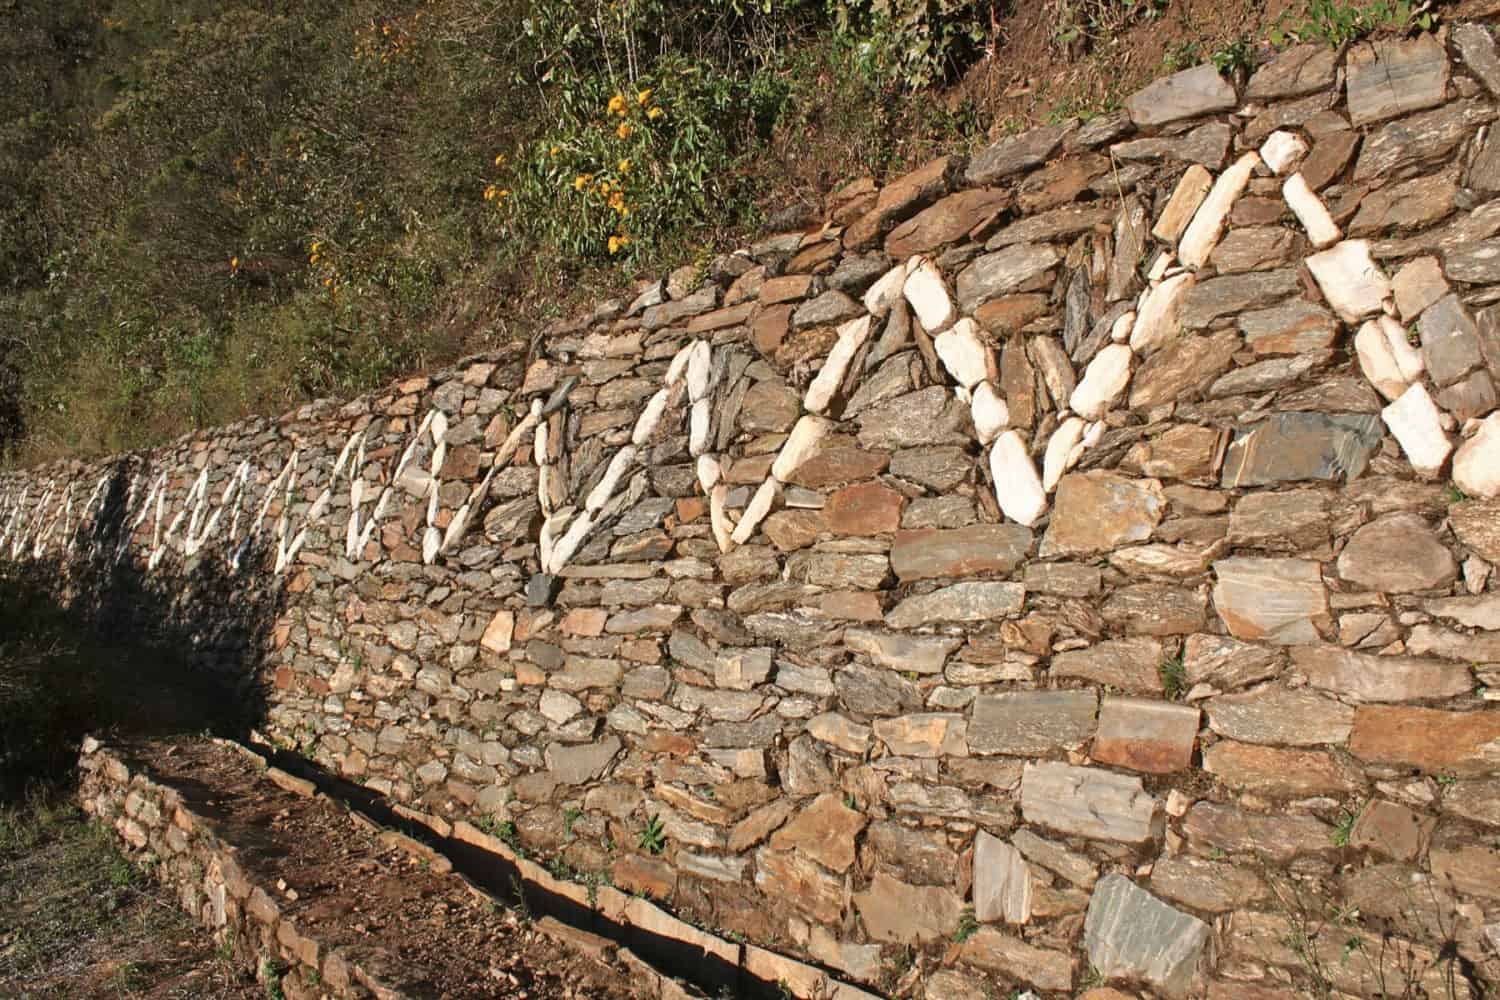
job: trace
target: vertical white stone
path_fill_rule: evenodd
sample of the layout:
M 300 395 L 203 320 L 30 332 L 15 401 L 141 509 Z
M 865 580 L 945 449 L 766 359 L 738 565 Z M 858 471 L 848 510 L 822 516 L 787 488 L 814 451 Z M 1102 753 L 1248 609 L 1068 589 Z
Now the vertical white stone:
M 706 398 L 696 401 L 691 405 L 689 417 L 689 454 L 695 458 L 705 453 L 709 447 L 712 428 L 712 416 L 711 399 Z
M 1180 316 L 1182 302 L 1188 291 L 1194 286 L 1196 279 L 1192 272 L 1183 272 L 1165 280 L 1148 290 L 1144 295 L 1129 337 L 1129 346 L 1135 353 L 1144 357 L 1177 337 L 1181 327 Z
M 1084 377 L 1075 388 L 1070 399 L 1070 408 L 1088 421 L 1098 419 L 1124 391 L 1129 382 L 1133 355 L 1131 348 L 1124 344 L 1112 343 L 1103 347 L 1086 368 Z
M 1086 428 L 1086 421 L 1077 416 L 1073 416 L 1066 419 L 1053 433 L 1049 439 L 1044 455 L 1043 465 L 1042 486 L 1046 492 L 1051 493 L 1069 468 L 1074 450 L 1082 441 Z
M 1380 323 L 1375 320 L 1368 320 L 1361 327 L 1355 338 L 1355 347 L 1361 370 L 1369 382 L 1388 400 L 1395 400 L 1405 392 L 1408 382 L 1403 375 Z
M 1421 383 L 1409 387 L 1402 396 L 1381 411 L 1382 418 L 1395 437 L 1417 473 L 1424 478 L 1436 477 L 1453 447 L 1443 430 L 1439 411 Z
M 748 542 L 761 522 L 769 513 L 774 502 L 779 493 L 780 485 L 774 476 L 769 476 L 761 485 L 753 495 L 731 537 L 734 543 L 742 545 Z
M 1302 174 L 1298 172 L 1290 177 L 1283 185 L 1283 197 L 1306 231 L 1309 239 L 1315 248 L 1322 249 L 1332 245 L 1342 237 L 1342 233 L 1320 198 L 1312 190 Z
M 931 261 L 924 257 L 918 257 L 913 260 L 903 288 L 904 295 L 925 330 L 934 335 L 943 330 L 953 321 L 955 314 L 953 303 L 938 269 Z
M 992 353 L 979 337 L 973 320 L 967 317 L 960 320 L 949 329 L 934 337 L 933 347 L 944 366 L 961 387 L 971 390 L 984 380 L 997 378 Z
M 971 405 L 971 413 L 976 432 L 981 445 L 988 445 L 1008 427 L 1009 415 L 1007 403 L 991 381 L 985 380 L 974 389 Z
M 1284 175 L 1298 163 L 1309 152 L 1306 143 L 1294 133 L 1282 130 L 1278 130 L 1270 135 L 1262 145 L 1259 152 L 1263 162 L 1277 175 Z
M 664 388 L 657 391 L 650 399 L 635 423 L 632 434 L 632 443 L 638 447 L 646 445 L 655 431 L 666 408 L 670 393 L 670 389 Z
M 812 415 L 803 415 L 796 423 L 773 463 L 770 474 L 779 481 L 787 482 L 796 469 L 814 453 L 822 439 L 832 429 L 831 421 Z
M 1307 257 L 1305 262 L 1328 302 L 1345 322 L 1352 325 L 1381 312 L 1385 301 L 1391 294 L 1390 282 L 1373 260 L 1368 242 L 1364 240 L 1345 240 L 1328 249 Z
M 804 407 L 815 414 L 825 412 L 842 382 L 854 356 L 867 339 L 871 329 L 872 319 L 868 314 L 847 322 L 839 328 L 838 337 L 818 373 L 809 386 L 804 398 Z
M 1258 152 L 1247 152 L 1220 175 L 1194 216 L 1178 246 L 1178 256 L 1186 266 L 1197 269 L 1204 266 L 1220 240 L 1228 214 L 1248 183 L 1254 169 L 1261 161 Z
M 865 293 L 862 300 L 866 309 L 873 317 L 884 317 L 902 295 L 904 286 L 910 271 L 911 261 L 905 261 L 897 264 L 876 281 Z
M 1047 498 L 1034 464 L 1019 433 L 1012 429 L 1001 435 L 991 448 L 990 467 L 998 504 L 1006 516 L 1026 526 L 1033 526 L 1047 509 Z

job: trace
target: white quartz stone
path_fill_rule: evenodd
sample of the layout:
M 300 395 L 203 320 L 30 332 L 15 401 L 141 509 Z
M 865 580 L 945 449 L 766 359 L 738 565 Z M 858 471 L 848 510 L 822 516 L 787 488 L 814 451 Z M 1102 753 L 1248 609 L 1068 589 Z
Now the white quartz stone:
M 946 328 L 954 319 L 954 305 L 938 269 L 931 261 L 925 258 L 915 258 L 903 287 L 903 293 L 925 330 L 934 334 Z
M 1306 263 L 1328 302 L 1345 322 L 1352 325 L 1367 317 L 1381 312 L 1385 301 L 1392 293 L 1389 280 L 1372 259 L 1368 242 L 1364 240 L 1346 240 L 1307 258 Z
M 1177 337 L 1180 330 L 1180 316 L 1182 301 L 1197 279 L 1191 272 L 1184 272 L 1162 282 L 1145 293 L 1129 338 L 1129 346 L 1137 354 L 1145 356 Z
M 1303 175 L 1299 172 L 1292 175 L 1283 185 L 1283 196 L 1286 202 L 1303 226 L 1313 246 L 1320 249 L 1330 246 L 1339 240 L 1342 234 L 1323 202 L 1307 183 Z
M 1475 434 L 1461 444 L 1454 456 L 1452 474 L 1455 484 L 1468 496 L 1489 499 L 1500 495 L 1500 410 L 1486 417 Z
M 1421 351 L 1411 344 L 1406 330 L 1399 321 L 1388 315 L 1381 315 L 1377 321 L 1404 380 L 1409 383 L 1419 380 L 1426 370 L 1426 363 Z
M 1018 431 L 1009 429 L 995 441 L 990 454 L 990 468 L 998 503 L 1004 515 L 1026 526 L 1032 526 L 1047 509 L 1047 498 L 1034 464 Z
M 1395 400 L 1404 393 L 1409 383 L 1403 375 L 1380 323 L 1376 320 L 1368 320 L 1363 324 L 1355 338 L 1354 343 L 1361 370 L 1369 382 L 1388 400 Z
M 1133 310 L 1125 313 L 1118 317 L 1111 326 L 1110 338 L 1113 343 L 1128 343 L 1135 325 L 1137 313 Z
M 636 457 L 636 448 L 632 445 L 624 445 L 614 455 L 607 466 L 603 477 L 589 493 L 585 502 L 585 506 L 590 515 L 595 514 L 607 504 L 620 480 Z
M 664 388 L 657 391 L 650 399 L 637 420 L 632 433 L 632 443 L 638 446 L 645 446 L 654 433 L 666 408 L 671 390 Z
M 838 337 L 818 373 L 809 386 L 804 398 L 804 407 L 812 413 L 825 412 L 842 382 L 853 357 L 868 338 L 872 324 L 872 316 L 865 315 L 846 322 L 839 328 Z
M 982 381 L 995 378 L 996 374 L 992 353 L 979 337 L 974 321 L 966 317 L 960 320 L 949 329 L 934 337 L 934 348 L 943 365 L 959 384 L 967 389 L 971 389 Z
M 1262 145 L 1259 152 L 1263 162 L 1277 175 L 1286 175 L 1308 153 L 1308 146 L 1297 134 L 1283 130 L 1278 130 L 1270 135 Z
M 734 543 L 743 545 L 752 537 L 761 522 L 769 512 L 780 488 L 780 484 L 773 476 L 767 478 L 753 495 L 731 537 Z
M 704 398 L 711 388 L 712 374 L 712 351 L 709 342 L 704 339 L 694 342 L 688 361 L 687 379 L 690 399 L 694 402 Z
M 1155 257 L 1147 271 L 1147 281 L 1153 286 L 1160 282 L 1167 276 L 1167 272 L 1174 269 L 1176 258 L 1172 252 L 1163 250 Z
M 693 403 L 690 408 L 689 425 L 689 452 L 691 456 L 698 457 L 707 451 L 710 443 L 712 407 L 710 399 L 704 398 Z
M 696 464 L 696 471 L 699 484 L 705 494 L 709 494 L 722 478 L 722 467 L 715 456 L 706 454 L 698 457 Z
M 1081 444 L 1087 425 L 1083 419 L 1075 416 L 1066 419 L 1053 433 L 1049 440 L 1045 451 L 1043 464 L 1042 485 L 1046 492 L 1051 493 L 1071 465 L 1069 460 L 1075 448 Z
M 1124 391 L 1129 382 L 1133 354 L 1130 347 L 1124 344 L 1112 343 L 1102 348 L 1085 370 L 1084 376 L 1074 390 L 1070 399 L 1070 409 L 1087 420 L 1097 420 Z
M 733 526 L 729 519 L 726 506 L 729 489 L 726 484 L 720 483 L 714 486 L 710 494 L 710 513 L 711 527 L 716 541 L 721 552 L 728 552 L 732 545 Z
M 1442 429 L 1439 411 L 1423 385 L 1419 383 L 1409 387 L 1402 396 L 1381 411 L 1382 418 L 1395 437 L 1417 473 L 1426 478 L 1434 477 L 1441 469 L 1453 446 Z
M 900 262 L 874 283 L 865 293 L 862 300 L 867 312 L 876 317 L 884 317 L 901 295 L 910 270 L 910 262 Z
M 548 451 L 549 427 L 545 422 L 538 425 L 533 440 L 533 463 L 539 467 L 548 463 L 547 455 Z
M 983 381 L 975 389 L 972 396 L 971 411 L 974 425 L 981 445 L 988 445 L 1008 426 L 1009 416 L 1007 403 L 990 381 Z
M 1247 152 L 1217 178 L 1208 195 L 1198 209 L 1178 245 L 1178 257 L 1187 266 L 1194 269 L 1204 267 L 1221 238 L 1225 223 L 1234 203 L 1245 189 L 1254 169 L 1261 161 L 1258 152 Z
M 671 387 L 681 380 L 685 373 L 696 341 L 686 344 L 677 351 L 669 365 L 664 381 L 667 387 Z
M 593 526 L 593 515 L 587 511 L 579 514 L 569 527 L 567 531 L 555 544 L 550 562 L 543 564 L 546 571 L 554 574 L 560 572 L 576 552 Z
M 803 415 L 794 426 L 773 463 L 771 470 L 772 476 L 782 482 L 786 482 L 801 464 L 815 452 L 822 439 L 832 428 L 831 422 L 826 419 L 812 415 Z

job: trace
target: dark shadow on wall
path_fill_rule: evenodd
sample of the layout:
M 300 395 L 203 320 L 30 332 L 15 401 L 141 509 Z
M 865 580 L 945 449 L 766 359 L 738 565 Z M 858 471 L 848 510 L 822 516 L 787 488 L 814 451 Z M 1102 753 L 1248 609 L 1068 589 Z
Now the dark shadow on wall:
M 186 562 L 173 552 L 155 572 L 144 569 L 144 553 L 134 545 L 124 560 L 115 557 L 127 526 L 123 515 L 130 471 L 123 462 L 112 471 L 95 529 L 83 529 L 69 553 L 55 540 L 43 557 L 0 560 L 0 802 L 70 781 L 82 735 L 93 732 L 108 734 L 116 741 L 207 732 L 241 739 L 264 719 L 267 706 L 261 672 L 267 642 L 284 602 L 282 580 L 256 568 L 231 573 L 220 547 L 211 546 L 197 558 Z M 265 552 L 248 552 L 242 561 L 245 567 L 262 566 Z

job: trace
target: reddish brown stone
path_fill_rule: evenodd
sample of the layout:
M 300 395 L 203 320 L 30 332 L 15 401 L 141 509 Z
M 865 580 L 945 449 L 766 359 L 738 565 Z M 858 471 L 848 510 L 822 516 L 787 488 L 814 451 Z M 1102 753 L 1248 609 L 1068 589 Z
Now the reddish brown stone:
M 1047 296 L 1042 294 L 1016 294 L 991 300 L 978 307 L 974 313 L 974 320 L 987 330 L 999 334 L 1014 333 L 1034 320 L 1046 315 L 1050 308 Z
M 1357 709 L 1349 746 L 1352 753 L 1363 760 L 1386 764 L 1410 766 L 1431 773 L 1451 772 L 1462 775 L 1475 775 L 1500 772 L 1500 711 L 1488 710 L 1457 712 L 1412 707 L 1365 705 Z
M 747 323 L 758 307 L 754 301 L 747 301 L 731 307 L 716 310 L 694 317 L 687 325 L 688 333 L 702 333 L 742 325 Z
M 774 849 L 798 852 L 835 871 L 847 871 L 855 859 L 855 839 L 869 821 L 865 815 L 845 806 L 840 795 L 830 792 L 819 796 L 798 815 L 771 837 L 770 846 Z
M 1341 768 L 1327 752 L 1313 750 L 1293 750 L 1222 740 L 1205 749 L 1203 756 L 1203 768 L 1232 788 L 1270 797 L 1289 798 L 1346 794 L 1360 787 L 1360 782 Z
M 794 307 L 788 304 L 775 306 L 764 309 L 755 317 L 750 327 L 752 341 L 759 352 L 767 358 L 773 357 L 780 348 L 790 329 L 790 320 Z
M 786 270 L 790 273 L 811 273 L 827 269 L 822 266 L 840 255 L 843 248 L 837 239 L 829 239 L 803 249 L 788 262 Z
M 852 249 L 860 249 L 874 244 L 890 226 L 940 197 L 949 191 L 951 176 L 962 161 L 952 156 L 945 156 L 934 160 L 892 182 L 880 191 L 873 208 L 849 226 L 843 235 L 843 246 Z
M 633 893 L 643 893 L 655 899 L 669 899 L 675 891 L 677 880 L 676 871 L 665 862 L 632 854 L 624 857 L 615 863 L 612 870 L 613 883 L 621 889 Z
M 1010 201 L 1010 192 L 991 189 L 969 189 L 946 197 L 895 228 L 886 239 L 885 250 L 889 256 L 899 259 L 962 240 L 971 231 L 988 223 L 1007 207 Z
M 776 512 L 768 517 L 761 527 L 767 537 L 778 550 L 785 552 L 806 547 L 814 542 L 823 527 L 823 518 L 819 512 L 810 510 L 790 509 Z
M 1169 773 L 1186 769 L 1190 765 L 1198 728 L 1199 710 L 1191 706 L 1149 699 L 1106 697 L 1100 711 L 1099 726 L 1091 754 L 1095 761 L 1150 773 Z
M 891 546 L 891 567 L 903 581 L 936 578 L 966 576 L 989 572 L 1009 573 L 1024 557 L 1032 540 L 1031 532 L 1019 524 L 975 525 L 949 530 L 930 529 L 898 532 Z
M 800 300 L 806 296 L 812 284 L 812 276 L 803 274 L 796 274 L 767 279 L 761 286 L 760 295 L 761 304 L 767 306 Z
M 830 497 L 823 511 L 825 524 L 829 530 L 837 534 L 852 535 L 869 535 L 896 531 L 900 523 L 901 512 L 906 502 L 903 495 L 878 482 L 866 482 L 843 488 Z
M 1350 844 L 1355 848 L 1372 850 L 1379 854 L 1404 861 L 1415 860 L 1425 848 L 1436 823 L 1436 818 L 1423 815 L 1398 804 L 1378 799 L 1370 802 L 1360 814 L 1351 831 Z
M 832 618 L 845 620 L 870 622 L 883 620 L 884 611 L 878 594 L 866 591 L 834 591 L 822 595 L 818 600 L 818 607 L 826 615 Z
M 868 479 L 885 471 L 889 464 L 890 456 L 885 452 L 865 450 L 857 447 L 836 445 L 821 448 L 795 469 L 789 480 L 790 484 L 815 489 Z

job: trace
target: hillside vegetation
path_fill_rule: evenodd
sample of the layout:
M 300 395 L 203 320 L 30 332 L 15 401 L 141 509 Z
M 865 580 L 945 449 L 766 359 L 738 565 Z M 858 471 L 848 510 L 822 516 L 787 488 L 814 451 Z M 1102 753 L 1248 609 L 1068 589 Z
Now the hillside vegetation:
M 248 414 L 278 412 L 311 397 L 354 394 L 396 375 L 521 335 L 582 300 L 728 246 L 774 208 L 808 202 L 852 176 L 880 174 L 1054 114 L 1091 114 L 1115 105 L 1129 84 L 1198 53 L 1199 41 L 1163 48 L 1199 19 L 1190 1 L 1056 0 L 1012 11 L 1003 0 L 614 0 L 356 0 L 335 6 L 264 0 L 0 0 L 0 307 L 0 456 L 10 463 L 131 448 Z M 1210 26 L 1221 41 L 1260 15 L 1214 11 Z

